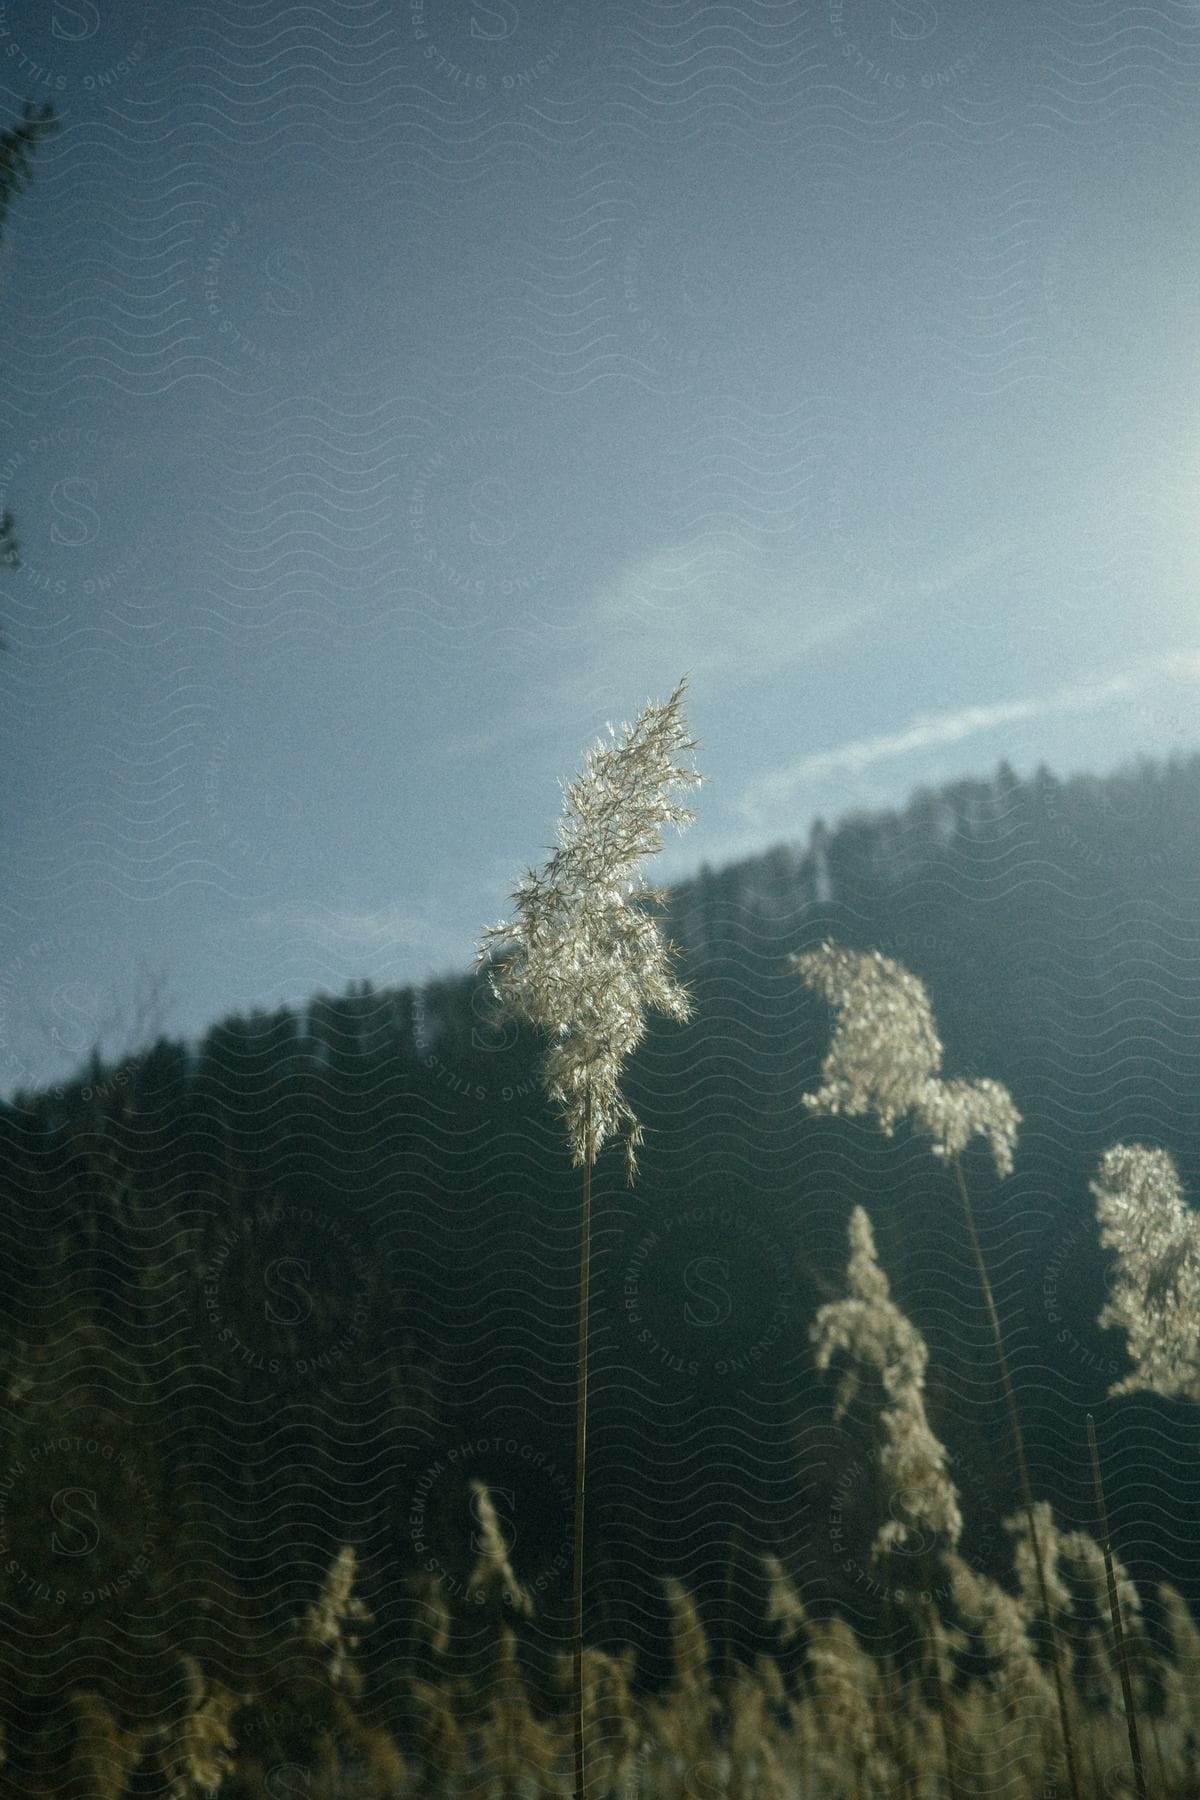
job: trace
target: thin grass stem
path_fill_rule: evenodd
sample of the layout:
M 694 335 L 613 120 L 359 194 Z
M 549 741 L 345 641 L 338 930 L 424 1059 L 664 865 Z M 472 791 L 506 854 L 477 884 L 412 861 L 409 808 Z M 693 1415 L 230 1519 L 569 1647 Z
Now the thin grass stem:
M 950 1800 L 961 1800 L 962 1791 L 958 1773 L 960 1758 L 956 1724 L 952 1712 L 952 1697 L 948 1692 L 943 1677 L 941 1656 L 934 1605 L 931 1599 L 922 1602 L 922 1621 L 923 1635 L 932 1660 L 936 1700 L 936 1710 L 940 1725 L 942 1739 L 945 1771 Z
M 579 1279 L 579 1325 L 577 1375 L 575 1481 L 573 1567 L 572 1571 L 574 1752 L 574 1800 L 585 1800 L 585 1769 L 583 1670 L 583 1594 L 589 1315 L 591 1178 L 592 1160 L 589 1156 L 583 1162 Z M 591 1103 L 589 1094 L 585 1115 L 585 1141 L 590 1142 L 591 1124 Z
M 955 1155 L 953 1161 L 970 1240 L 995 1346 L 1018 1469 L 1023 1503 L 1026 1514 L 1037 1574 L 1042 1611 L 1048 1630 L 1054 1678 L 1067 1771 L 1073 1800 L 1082 1800 L 1067 1706 L 1061 1644 L 1049 1602 L 1043 1553 L 1035 1522 L 1033 1496 L 1015 1394 L 1008 1367 L 999 1320 L 959 1156 Z
M 1115 1646 L 1120 1673 L 1129 1747 L 1138 1800 L 1148 1800 L 1143 1764 L 1138 1734 L 1128 1659 L 1122 1626 L 1119 1598 L 1116 1583 L 1093 1417 L 1090 1412 L 1086 1417 L 1093 1479 L 1105 1566 Z

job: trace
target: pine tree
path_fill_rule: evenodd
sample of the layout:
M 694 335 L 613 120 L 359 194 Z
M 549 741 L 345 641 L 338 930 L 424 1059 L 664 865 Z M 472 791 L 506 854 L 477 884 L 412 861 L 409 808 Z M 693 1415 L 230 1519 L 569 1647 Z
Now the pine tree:
M 32 155 L 42 139 L 58 127 L 52 107 L 48 103 L 39 108 L 31 102 L 25 103 L 20 124 L 0 131 L 0 236 L 3 231 L 11 201 L 28 181 Z M 0 564 L 15 569 L 21 565 L 13 515 L 6 510 L 0 517 Z

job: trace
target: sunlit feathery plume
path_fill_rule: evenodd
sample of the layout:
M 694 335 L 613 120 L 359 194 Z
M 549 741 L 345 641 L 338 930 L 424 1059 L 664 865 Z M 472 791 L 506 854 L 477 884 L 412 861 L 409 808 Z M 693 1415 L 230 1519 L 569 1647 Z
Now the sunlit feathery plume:
M 349 1653 L 359 1646 L 359 1634 L 346 1629 L 351 1622 L 372 1620 L 373 1616 L 363 1601 L 353 1596 L 357 1567 L 357 1553 L 351 1545 L 344 1545 L 339 1550 L 326 1576 L 319 1598 L 306 1609 L 303 1619 L 293 1626 L 307 1644 L 330 1652 L 328 1668 L 334 1686 L 345 1685 L 355 1694 L 362 1681 L 349 1659 Z
M 853 1361 L 839 1385 L 834 1417 L 842 1417 L 857 1387 L 856 1367 L 867 1367 L 877 1375 L 889 1402 L 879 1418 L 886 1437 L 879 1456 L 881 1471 L 893 1497 L 902 1504 L 905 1518 L 892 1518 L 880 1528 L 872 1549 L 876 1556 L 894 1547 L 904 1548 L 921 1523 L 951 1547 L 958 1545 L 963 1525 L 956 1490 L 947 1473 L 948 1454 L 931 1429 L 924 1408 L 924 1383 L 929 1351 L 921 1335 L 890 1298 L 888 1278 L 878 1263 L 870 1218 L 861 1206 L 854 1208 L 849 1225 L 851 1253 L 847 1269 L 850 1296 L 820 1307 L 810 1330 L 819 1369 L 827 1370 L 835 1354 L 846 1351 Z
M 760 1558 L 768 1580 L 768 1597 L 766 1623 L 779 1625 L 780 1643 L 788 1644 L 808 1621 L 808 1613 L 803 1601 L 781 1560 L 773 1554 L 767 1553 Z
M 599 742 L 587 755 L 583 770 L 566 788 L 556 850 L 541 872 L 531 869 L 514 894 L 515 919 L 486 929 L 477 962 L 487 962 L 489 986 L 504 1012 L 532 1023 L 552 1039 L 543 1067 L 547 1097 L 561 1109 L 575 1166 L 582 1166 L 576 1425 L 575 1519 L 572 1582 L 574 1800 L 584 1800 L 586 1788 L 583 1602 L 589 1319 L 591 1170 L 605 1140 L 624 1126 L 627 1180 L 632 1184 L 642 1130 L 618 1083 L 625 1059 L 644 1036 L 646 1012 L 651 1006 L 681 1021 L 692 1015 L 690 995 L 670 975 L 668 953 L 652 907 L 665 896 L 644 883 L 638 866 L 642 858 L 660 851 L 663 825 L 685 826 L 695 815 L 672 797 L 674 790 L 699 786 L 701 777 L 680 759 L 696 747 L 682 716 L 686 674 L 665 704 L 649 703 L 616 742 Z M 497 945 L 510 951 L 498 964 L 491 959 Z
M 1048 1502 L 1036 1501 L 1033 1508 L 1033 1521 L 1042 1555 L 1041 1576 L 1044 1580 L 1047 1595 L 1056 1612 L 1069 1613 L 1073 1606 L 1072 1596 L 1065 1582 L 1060 1566 L 1062 1556 L 1071 1554 L 1072 1546 L 1068 1535 L 1060 1531 L 1054 1523 L 1052 1508 Z M 1004 1530 L 1014 1537 L 1014 1565 L 1022 1598 L 1029 1618 L 1035 1617 L 1040 1600 L 1039 1573 L 1028 1514 L 1020 1512 L 1003 1521 Z
M 473 1497 L 473 1510 L 480 1529 L 479 1556 L 468 1583 L 468 1593 L 473 1600 L 481 1601 L 492 1587 L 500 1589 L 506 1603 L 517 1613 L 530 1614 L 534 1612 L 533 1598 L 518 1580 L 512 1569 L 508 1550 L 488 1487 L 483 1481 L 475 1480 L 470 1483 Z
M 1063 1531 L 1056 1526 L 1049 1502 L 1036 1502 L 1034 1509 L 1048 1593 L 1056 1610 L 1067 1614 L 1077 1608 L 1062 1571 L 1065 1563 L 1087 1595 L 1101 1620 L 1106 1619 L 1108 1606 L 1106 1565 L 1102 1546 L 1084 1530 Z M 1039 1600 L 1037 1567 L 1025 1514 L 1018 1513 L 1003 1521 L 1003 1527 L 1014 1539 L 1014 1562 L 1021 1593 L 1030 1616 L 1034 1616 Z M 1142 1603 L 1140 1594 L 1123 1564 L 1113 1555 L 1114 1578 L 1123 1619 L 1134 1629 L 1141 1623 Z
M 998 1661 L 997 1685 L 1014 1713 L 1025 1714 L 1028 1727 L 1036 1727 L 1038 1716 L 1053 1706 L 1053 1693 L 1039 1662 L 1028 1632 L 1030 1617 L 1023 1599 L 1011 1595 L 989 1578 L 970 1568 L 955 1551 L 945 1557 L 955 1604 L 980 1637 L 986 1653 Z
M 817 1114 L 873 1115 L 889 1137 L 898 1119 L 911 1113 L 915 1129 L 931 1138 L 934 1155 L 954 1159 L 977 1132 L 988 1136 L 998 1175 L 1011 1174 L 1020 1117 L 1005 1087 L 993 1080 L 939 1080 L 943 1049 L 923 982 L 883 954 L 848 951 L 826 941 L 818 950 L 791 956 L 791 963 L 809 988 L 820 993 L 839 1016 L 833 1040 L 822 1066 L 823 1085 L 816 1093 L 803 1095 L 805 1105 Z
M 998 1176 L 1011 1174 L 1020 1117 L 1006 1089 L 994 1080 L 943 1082 L 939 1077 L 942 1054 L 928 995 L 921 981 L 883 954 L 844 951 L 826 940 L 819 950 L 790 958 L 807 985 L 823 994 L 838 1016 L 833 1042 L 822 1066 L 824 1085 L 817 1093 L 802 1096 L 810 1110 L 821 1113 L 874 1114 L 888 1136 L 898 1118 L 909 1113 L 915 1130 L 929 1137 L 934 1154 L 952 1164 L 994 1342 L 1038 1578 L 1041 1608 L 1051 1646 L 1055 1693 L 1071 1800 L 1083 1800 L 1066 1693 L 1065 1657 L 1044 1572 L 1045 1559 L 1038 1536 L 1027 1460 L 1015 1393 L 1004 1350 L 1003 1335 L 961 1163 L 961 1152 L 976 1132 L 988 1137 Z
M 632 1182 L 642 1130 L 618 1083 L 624 1061 L 644 1035 L 646 1010 L 655 1008 L 682 1022 L 692 1015 L 690 995 L 669 973 L 668 950 L 651 907 L 665 896 L 644 883 L 637 867 L 642 858 L 660 851 L 662 827 L 670 822 L 681 829 L 695 817 L 690 808 L 670 798 L 673 790 L 699 786 L 701 777 L 680 759 L 695 748 L 681 713 L 686 675 L 666 703 L 648 705 L 615 743 L 599 742 L 587 755 L 583 771 L 567 785 L 556 850 L 541 872 L 531 869 L 514 894 L 515 919 L 487 928 L 476 963 L 489 962 L 496 947 L 513 947 L 506 959 L 489 967 L 489 986 L 505 1011 L 540 1028 L 554 1040 L 544 1065 L 546 1095 L 561 1108 L 575 1164 L 592 1163 L 607 1138 L 624 1127 L 627 1177 Z
M 1128 1352 L 1136 1365 L 1134 1372 L 1108 1389 L 1113 1396 L 1145 1389 L 1164 1397 L 1200 1398 L 1200 1215 L 1187 1206 L 1174 1162 L 1168 1151 L 1148 1146 L 1119 1144 L 1108 1149 L 1101 1160 L 1098 1180 L 1089 1183 L 1095 1202 L 1103 1247 L 1117 1251 L 1118 1261 L 1108 1300 L 1097 1321 L 1102 1327 L 1119 1326 L 1126 1332 Z

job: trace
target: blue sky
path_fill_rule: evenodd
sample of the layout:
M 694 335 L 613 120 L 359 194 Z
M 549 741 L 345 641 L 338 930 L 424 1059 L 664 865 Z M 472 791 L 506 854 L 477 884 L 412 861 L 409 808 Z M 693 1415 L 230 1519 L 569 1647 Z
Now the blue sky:
M 815 816 L 902 803 L 916 786 L 1045 761 L 1061 777 L 1200 744 L 1199 132 L 1200 16 L 1193 4 L 808 3 L 353 0 L 313 5 L 0 1 L 0 104 L 51 97 L 63 118 L 0 241 L 0 504 L 16 512 L 25 567 L 1 575 L 0 1094 L 69 1073 L 99 1036 L 110 1053 L 127 1048 L 154 982 L 164 1029 L 191 1038 L 224 1012 L 298 1002 L 363 976 L 387 986 L 467 967 L 482 925 L 506 915 L 513 882 L 552 842 L 560 786 L 596 736 L 692 671 L 688 710 L 704 775 L 696 823 L 653 869 L 665 881 L 806 835 Z

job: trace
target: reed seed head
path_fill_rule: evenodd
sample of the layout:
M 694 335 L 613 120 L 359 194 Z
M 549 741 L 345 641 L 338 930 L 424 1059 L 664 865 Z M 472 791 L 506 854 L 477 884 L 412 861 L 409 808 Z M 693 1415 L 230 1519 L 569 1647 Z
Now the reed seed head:
M 977 1132 L 988 1138 L 999 1176 L 1011 1174 L 1020 1116 L 1005 1088 L 995 1080 L 943 1081 L 939 1077 L 943 1052 L 925 985 L 901 965 L 883 954 L 848 951 L 826 941 L 818 950 L 790 957 L 791 964 L 810 989 L 821 994 L 838 1015 L 833 1041 L 822 1066 L 823 1085 L 816 1093 L 803 1095 L 805 1105 L 816 1114 L 873 1115 L 888 1137 L 901 1117 L 911 1114 L 914 1128 L 931 1139 L 933 1154 L 946 1160 L 957 1156 Z
M 518 1614 L 532 1615 L 534 1611 L 533 1598 L 517 1579 L 512 1569 L 508 1550 L 488 1487 L 482 1481 L 474 1480 L 471 1484 L 474 1514 L 480 1529 L 478 1558 L 468 1584 L 468 1593 L 474 1598 L 483 1596 L 494 1586 L 499 1588 L 506 1603 Z
M 672 795 L 699 785 L 701 777 L 681 760 L 696 747 L 682 716 L 686 675 L 666 702 L 647 705 L 613 742 L 600 741 L 587 755 L 583 769 L 567 787 L 557 835 L 559 846 L 541 871 L 530 870 L 513 895 L 514 919 L 486 929 L 476 963 L 489 963 L 489 987 L 505 1012 L 539 1027 L 552 1041 L 543 1066 L 547 1097 L 561 1109 L 576 1166 L 592 1162 L 609 1136 L 624 1130 L 627 1177 L 632 1183 L 642 1130 L 619 1085 L 624 1061 L 644 1035 L 646 1013 L 651 1007 L 681 1021 L 692 1015 L 691 997 L 670 973 L 668 951 L 652 908 L 665 896 L 643 883 L 638 864 L 661 850 L 664 825 L 686 826 L 695 814 Z M 500 962 L 491 961 L 498 947 L 509 952 Z
M 929 1352 L 921 1335 L 891 1299 L 887 1277 L 878 1263 L 870 1219 L 863 1208 L 855 1207 L 850 1223 L 849 1297 L 820 1307 L 810 1331 L 819 1368 L 826 1371 L 836 1353 L 846 1352 L 852 1361 L 839 1387 L 834 1416 L 841 1418 L 858 1386 L 856 1369 L 869 1368 L 881 1382 L 888 1404 L 879 1417 L 885 1438 L 879 1454 L 880 1469 L 903 1515 L 889 1519 L 876 1534 L 873 1554 L 906 1547 L 922 1525 L 950 1546 L 957 1546 L 963 1526 L 956 1490 L 948 1474 L 948 1453 L 931 1430 L 924 1408 L 924 1381 Z
M 1104 1152 L 1097 1179 L 1089 1184 L 1095 1200 L 1103 1247 L 1116 1251 L 1118 1260 L 1109 1300 L 1097 1319 L 1101 1327 L 1120 1326 L 1126 1332 L 1128 1352 L 1137 1366 L 1132 1374 L 1109 1388 L 1112 1396 L 1146 1389 L 1164 1397 L 1200 1398 L 1200 1339 L 1196 1330 L 1200 1311 L 1200 1215 L 1187 1206 L 1173 1159 L 1164 1149 L 1135 1144 L 1117 1144 Z

